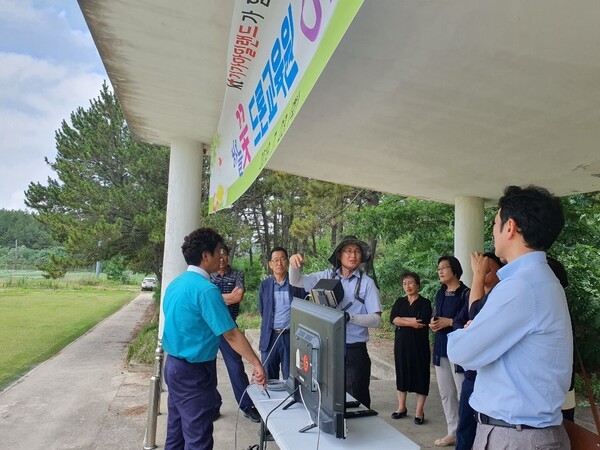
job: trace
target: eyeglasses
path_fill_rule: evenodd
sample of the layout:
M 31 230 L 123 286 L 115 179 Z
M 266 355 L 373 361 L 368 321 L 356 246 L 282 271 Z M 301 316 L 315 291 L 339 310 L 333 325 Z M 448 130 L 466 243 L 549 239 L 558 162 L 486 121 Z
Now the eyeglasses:
M 275 264 L 280 264 L 278 263 L 284 264 L 287 260 L 288 259 L 284 257 L 280 257 L 282 258 L 278 258 L 272 259 L 269 261 Z
M 451 268 L 450 266 L 442 266 L 444 267 L 439 267 L 435 270 L 438 272 L 448 269 L 452 269 Z
M 346 249 L 341 252 L 347 255 L 355 254 L 358 255 L 362 255 L 362 251 L 359 249 Z

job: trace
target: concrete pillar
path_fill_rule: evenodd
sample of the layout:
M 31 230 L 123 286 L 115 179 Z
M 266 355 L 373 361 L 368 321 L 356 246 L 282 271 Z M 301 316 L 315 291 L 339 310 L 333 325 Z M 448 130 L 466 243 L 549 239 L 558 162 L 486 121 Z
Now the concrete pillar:
M 163 267 L 163 274 L 161 288 L 161 300 L 163 297 L 166 289 L 170 282 L 185 270 L 187 266 L 181 252 L 181 247 L 184 237 L 200 225 L 202 177 L 203 173 L 203 147 L 201 143 L 192 140 L 178 139 L 171 143 L 168 190 Z M 159 339 L 162 339 L 164 319 L 161 307 L 159 322 Z
M 462 266 L 464 272 L 460 280 L 470 287 L 473 276 L 470 261 L 470 254 L 474 251 L 483 251 L 484 243 L 484 202 L 482 198 L 474 197 L 457 197 L 455 200 L 455 229 L 454 254 L 459 260 Z

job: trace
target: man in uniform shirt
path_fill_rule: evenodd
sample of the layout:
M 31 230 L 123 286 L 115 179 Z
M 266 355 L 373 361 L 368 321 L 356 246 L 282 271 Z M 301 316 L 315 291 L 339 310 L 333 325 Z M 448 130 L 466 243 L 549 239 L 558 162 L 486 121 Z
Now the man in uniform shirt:
M 209 274 L 218 270 L 224 239 L 211 228 L 200 228 L 186 236 L 181 250 L 188 266 L 187 271 L 175 278 L 167 287 L 163 301 L 164 325 L 162 344 L 167 355 L 164 370 L 165 381 L 168 388 L 168 407 L 166 449 L 211 450 L 214 444 L 212 433 L 217 380 L 216 360 L 220 335 L 224 337 L 234 350 L 240 354 L 253 365 L 253 376 L 257 383 L 265 385 L 266 379 L 262 364 L 245 337 L 237 327 L 228 312 L 219 289 L 211 283 Z

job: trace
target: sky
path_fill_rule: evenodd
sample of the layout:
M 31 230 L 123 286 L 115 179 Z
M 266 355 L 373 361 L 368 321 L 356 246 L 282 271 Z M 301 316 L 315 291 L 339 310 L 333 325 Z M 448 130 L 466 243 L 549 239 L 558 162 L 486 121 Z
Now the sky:
M 0 209 L 17 210 L 26 210 L 24 193 L 32 181 L 47 185 L 47 178 L 57 178 L 44 159 L 54 162 L 56 155 L 55 134 L 64 119 L 69 122 L 70 114 L 79 107 L 88 108 L 92 99 L 98 97 L 103 82 L 108 79 L 99 55 L 76 0 L 0 0 Z

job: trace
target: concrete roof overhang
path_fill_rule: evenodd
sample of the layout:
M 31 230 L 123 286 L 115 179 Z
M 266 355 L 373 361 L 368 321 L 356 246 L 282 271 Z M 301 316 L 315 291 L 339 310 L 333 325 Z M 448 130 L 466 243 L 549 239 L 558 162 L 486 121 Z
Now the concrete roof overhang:
M 560 196 L 600 190 L 600 4 L 595 0 L 572 2 L 556 0 L 456 0 L 366 0 L 293 124 L 266 167 L 294 174 L 386 192 L 452 203 L 457 196 L 483 197 L 490 204 L 507 184 L 541 184 Z M 144 141 L 168 145 L 175 139 L 191 139 L 208 145 L 217 129 L 224 96 L 228 41 L 234 0 L 179 0 L 171 3 L 158 0 L 78 0 L 133 134 Z

